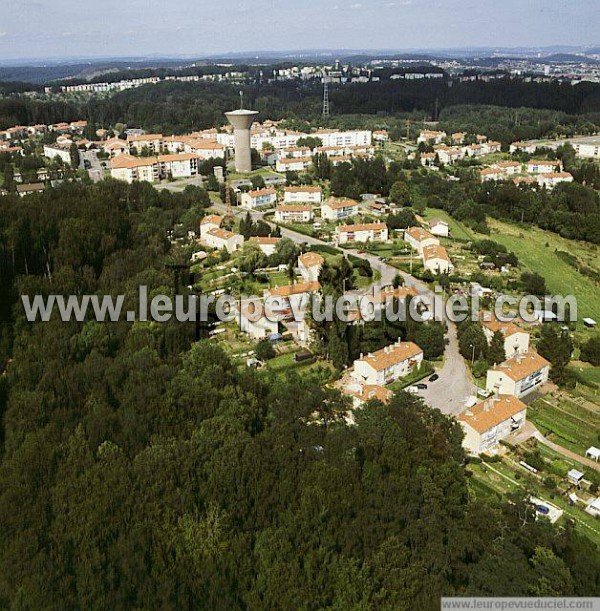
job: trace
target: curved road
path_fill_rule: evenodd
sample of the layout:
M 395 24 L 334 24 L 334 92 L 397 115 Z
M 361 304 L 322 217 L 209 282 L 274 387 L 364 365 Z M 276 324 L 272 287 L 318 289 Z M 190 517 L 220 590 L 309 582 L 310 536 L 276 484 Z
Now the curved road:
M 469 396 L 476 395 L 477 389 L 471 380 L 470 374 L 463 358 L 459 352 L 456 325 L 447 319 L 443 300 L 424 283 L 416 279 L 411 275 L 381 261 L 373 255 L 352 250 L 352 254 L 369 262 L 374 270 L 378 270 L 381 275 L 380 285 L 390 285 L 398 272 L 402 275 L 407 287 L 414 287 L 430 307 L 435 303 L 435 311 L 443 313 L 442 318 L 446 323 L 448 328 L 447 337 L 448 341 L 444 355 L 444 363 L 441 368 L 436 371 L 440 378 L 434 382 L 427 382 L 428 388 L 418 393 L 428 404 L 446 414 L 457 415 L 465 409 L 465 401 Z M 312 245 L 331 245 L 327 242 L 280 226 L 281 235 L 291 239 L 298 244 L 305 243 Z M 225 204 L 213 203 L 212 207 L 223 213 L 227 210 Z M 252 211 L 251 215 L 254 220 L 262 219 L 264 212 Z M 234 208 L 234 212 L 237 216 L 246 215 L 248 211 Z

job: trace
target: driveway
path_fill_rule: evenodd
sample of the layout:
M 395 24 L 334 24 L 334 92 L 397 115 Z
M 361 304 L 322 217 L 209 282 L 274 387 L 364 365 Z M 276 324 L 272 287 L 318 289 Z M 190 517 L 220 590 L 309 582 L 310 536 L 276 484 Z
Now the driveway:
M 80 164 L 83 169 L 85 169 L 85 161 L 88 161 L 89 165 L 89 169 L 87 171 L 90 178 L 93 182 L 97 182 L 103 179 L 104 173 L 101 163 L 97 156 L 96 151 L 91 150 L 89 151 L 84 151 L 80 152 Z

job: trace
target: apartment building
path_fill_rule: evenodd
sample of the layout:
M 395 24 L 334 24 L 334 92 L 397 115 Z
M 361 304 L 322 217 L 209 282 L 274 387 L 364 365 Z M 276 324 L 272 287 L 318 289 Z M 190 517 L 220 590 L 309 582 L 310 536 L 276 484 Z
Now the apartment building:
M 322 191 L 321 187 L 311 186 L 300 186 L 296 187 L 284 187 L 284 203 L 309 203 L 319 205 L 322 203 Z
M 312 221 L 314 217 L 313 207 L 308 204 L 291 204 L 289 205 L 285 205 L 277 206 L 275 210 L 275 221 L 278 223 L 307 223 Z
M 502 363 L 488 370 L 486 380 L 486 389 L 491 392 L 511 395 L 521 398 L 536 390 L 548 380 L 550 368 L 550 363 L 536 352 L 531 351 L 524 354 L 518 354 Z
M 527 406 L 514 395 L 495 395 L 469 408 L 457 417 L 464 431 L 463 446 L 469 453 L 477 455 L 494 449 L 500 441 L 521 428 L 526 421 Z
M 413 369 L 419 367 L 423 359 L 423 351 L 415 343 L 398 341 L 397 343 L 386 347 L 374 353 L 370 353 L 354 361 L 353 377 L 360 383 L 368 385 L 385 385 L 411 373 Z
M 530 334 L 521 329 L 511 322 L 502 322 L 497 320 L 492 312 L 482 312 L 480 317 L 484 333 L 489 345 L 495 332 L 500 332 L 504 338 L 504 345 L 505 359 L 511 358 L 518 354 L 525 354 L 529 351 Z
M 562 172 L 557 172 L 545 173 L 538 175 L 537 179 L 539 187 L 544 187 L 549 190 L 553 189 L 559 184 L 565 182 L 573 182 L 573 176 L 568 172 L 560 171 Z
M 111 162 L 111 176 L 118 180 L 122 180 L 130 184 L 137 181 L 156 182 L 160 180 L 160 176 L 159 165 L 155 157 L 136 157 L 126 154 L 114 156 Z
M 321 215 L 324 220 L 336 221 L 352 217 L 357 215 L 359 207 L 357 202 L 353 200 L 330 200 L 321 206 Z
M 67 165 L 71 165 L 70 145 L 66 146 L 61 146 L 57 144 L 52 145 L 43 145 L 43 155 L 49 159 L 53 159 L 57 158 L 61 159 L 63 163 Z
M 334 241 L 338 244 L 344 244 L 358 242 L 366 242 L 381 241 L 383 242 L 388 240 L 388 229 L 386 223 L 369 223 L 365 224 L 345 225 L 337 226 Z
M 262 189 L 254 190 L 245 193 L 241 193 L 240 202 L 241 207 L 251 210 L 259 208 L 271 207 L 275 205 L 277 201 L 277 194 L 275 189 L 271 188 L 266 188 Z

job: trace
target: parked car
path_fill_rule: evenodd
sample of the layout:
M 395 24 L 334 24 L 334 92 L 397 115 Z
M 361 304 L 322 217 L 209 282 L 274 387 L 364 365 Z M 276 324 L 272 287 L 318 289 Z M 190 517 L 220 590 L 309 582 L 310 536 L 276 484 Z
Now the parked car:
M 428 380 L 429 382 L 433 382 L 439 379 L 439 375 L 435 373 L 434 374 L 430 376 Z
M 417 389 L 422 390 L 424 390 L 428 388 L 427 384 L 423 383 L 420 383 L 416 384 Z

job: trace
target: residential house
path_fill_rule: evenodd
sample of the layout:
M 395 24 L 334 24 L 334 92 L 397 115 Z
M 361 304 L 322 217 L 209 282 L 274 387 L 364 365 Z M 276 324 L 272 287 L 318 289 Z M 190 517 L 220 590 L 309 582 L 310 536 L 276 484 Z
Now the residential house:
M 534 154 L 537 148 L 537 144 L 529 142 L 524 142 L 521 141 L 512 143 L 509 147 L 509 152 L 512 154 L 516 152 L 522 152 L 530 154 Z
M 428 222 L 429 227 L 429 231 L 432 235 L 442 237 L 449 237 L 449 224 L 443 220 L 437 219 L 433 219 Z
M 127 142 L 118 138 L 111 138 L 105 142 L 102 146 L 103 151 L 112 157 L 119 155 L 125 154 L 129 153 L 129 146 Z
M 304 223 L 311 222 L 314 217 L 313 207 L 308 204 L 304 205 L 300 204 L 288 205 L 277 206 L 275 210 L 275 221 L 278 223 Z
M 420 132 L 420 133 L 417 139 L 417 144 L 422 142 L 427 143 L 438 144 L 442 142 L 446 138 L 447 134 L 443 131 L 424 130 Z
M 568 172 L 561 171 L 561 172 L 544 173 L 539 175 L 537 179 L 540 186 L 551 190 L 557 185 L 564 182 L 573 182 L 573 176 Z
M 352 217 L 357 215 L 359 207 L 357 202 L 353 200 L 335 200 L 331 199 L 322 205 L 321 210 L 321 215 L 324 220 L 336 221 Z
M 518 354 L 502 363 L 488 370 L 486 381 L 486 390 L 502 394 L 509 394 L 521 398 L 536 390 L 548 380 L 550 368 L 550 363 L 536 352 L 531 351 L 525 354 Z
M 275 237 L 270 237 L 254 236 L 249 239 L 250 243 L 258 245 L 260 249 L 266 256 L 270 256 L 275 253 L 277 244 L 281 238 Z
M 411 373 L 415 367 L 419 367 L 423 359 L 423 350 L 413 342 L 404 342 L 398 341 L 397 343 L 386 347 L 374 353 L 368 354 L 354 361 L 353 377 L 361 383 L 369 385 L 385 385 Z
M 404 240 L 414 249 L 420 254 L 422 254 L 423 250 L 426 246 L 439 245 L 440 243 L 439 239 L 426 230 L 420 227 L 414 226 L 406 229 L 404 233 Z
M 271 188 L 266 188 L 262 189 L 254 190 L 241 194 L 241 207 L 250 210 L 260 208 L 271 207 L 275 205 L 277 201 L 277 193 L 275 189 Z
M 337 226 L 334 239 L 336 243 L 341 244 L 372 241 L 380 241 L 384 242 L 388 240 L 388 229 L 386 223 L 366 223 L 368 224 L 344 225 Z
M 42 183 L 32 183 L 30 184 L 18 184 L 16 187 L 17 194 L 21 197 L 23 197 L 30 194 L 43 192 L 46 186 Z
M 202 218 L 200 222 L 200 239 L 202 239 L 206 233 L 211 230 L 216 228 L 220 228 L 223 221 L 223 217 L 218 215 L 209 215 Z
M 463 446 L 470 454 L 477 454 L 491 450 L 502 440 L 521 428 L 526 421 L 527 406 L 514 395 L 501 394 L 492 396 L 468 409 L 457 417 L 464 431 Z
M 316 252 L 309 251 L 303 254 L 298 257 L 298 268 L 302 277 L 305 282 L 313 282 L 318 281 L 320 273 L 324 263 L 324 258 Z
M 319 205 L 322 203 L 322 191 L 321 187 L 309 186 L 301 186 L 297 187 L 284 187 L 284 203 L 309 203 Z
M 231 253 L 241 249 L 244 242 L 244 237 L 240 235 L 219 227 L 211 229 L 205 232 L 201 239 L 202 243 L 211 248 L 220 250 L 224 249 Z
M 504 345 L 505 359 L 514 357 L 517 354 L 524 354 L 528 352 L 529 348 L 530 334 L 521 329 L 511 322 L 502 322 L 497 320 L 493 312 L 481 312 L 481 321 L 484 333 L 489 345 L 493 336 L 498 330 L 504 338 Z
M 422 251 L 423 264 L 425 268 L 435 274 L 449 274 L 453 272 L 454 266 L 447 253 L 446 249 L 440 245 L 432 244 L 434 245 L 425 246 Z

